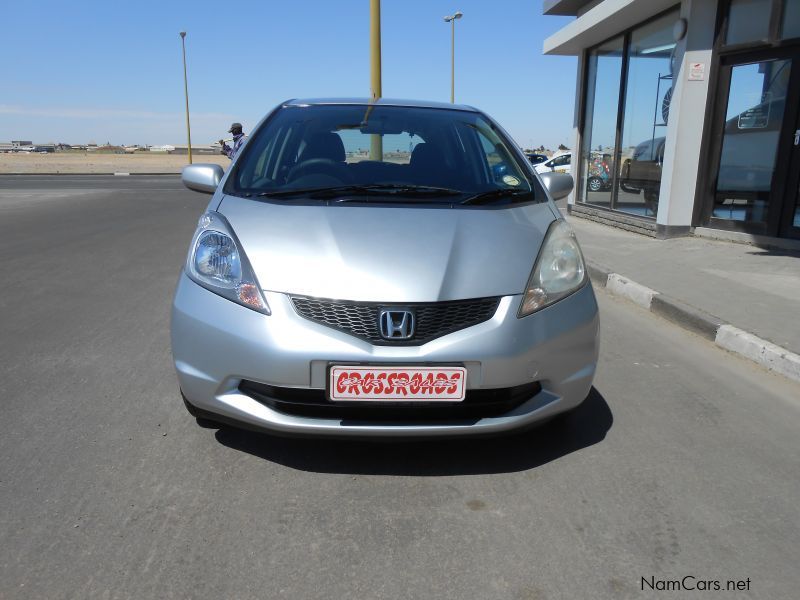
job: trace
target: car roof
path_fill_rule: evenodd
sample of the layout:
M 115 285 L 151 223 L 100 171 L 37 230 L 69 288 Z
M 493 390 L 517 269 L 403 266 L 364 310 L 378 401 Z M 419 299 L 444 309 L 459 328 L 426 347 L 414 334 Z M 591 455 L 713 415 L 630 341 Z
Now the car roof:
M 371 105 L 386 106 L 433 108 L 464 111 L 467 112 L 481 112 L 472 106 L 421 100 L 380 98 L 374 101 L 369 98 L 312 98 L 310 99 L 294 99 L 284 102 L 281 106 L 287 106 L 302 107 L 320 105 L 360 105 L 367 106 Z

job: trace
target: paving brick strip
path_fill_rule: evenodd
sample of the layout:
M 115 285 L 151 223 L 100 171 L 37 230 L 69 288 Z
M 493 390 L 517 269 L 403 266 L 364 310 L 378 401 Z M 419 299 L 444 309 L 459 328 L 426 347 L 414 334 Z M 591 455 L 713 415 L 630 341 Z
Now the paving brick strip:
M 717 317 L 657 291 L 646 287 L 591 261 L 587 261 L 587 270 L 591 280 L 597 286 L 606 288 L 610 293 L 624 298 L 649 311 L 657 314 L 684 328 L 710 340 L 720 347 L 753 361 L 768 369 L 796 381 L 800 381 L 800 355 L 799 355 L 725 322 Z

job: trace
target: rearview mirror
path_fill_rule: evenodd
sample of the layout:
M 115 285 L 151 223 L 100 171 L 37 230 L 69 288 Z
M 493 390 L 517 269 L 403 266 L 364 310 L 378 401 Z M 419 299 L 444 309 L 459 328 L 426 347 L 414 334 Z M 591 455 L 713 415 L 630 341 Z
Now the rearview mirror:
M 211 194 L 215 192 L 224 174 L 222 167 L 216 164 L 208 164 L 203 163 L 188 165 L 183 168 L 181 177 L 183 185 L 191 190 Z
M 573 190 L 574 184 L 572 176 L 570 174 L 554 172 L 548 172 L 540 175 L 542 182 L 554 200 L 558 200 L 567 196 Z

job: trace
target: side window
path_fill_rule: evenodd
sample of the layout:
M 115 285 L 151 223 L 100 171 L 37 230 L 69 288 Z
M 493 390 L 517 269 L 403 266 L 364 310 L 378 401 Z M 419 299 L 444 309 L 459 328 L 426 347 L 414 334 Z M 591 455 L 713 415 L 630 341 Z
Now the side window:
M 383 140 L 383 161 L 398 164 L 409 164 L 411 155 L 415 147 L 419 144 L 425 141 L 417 135 L 410 135 L 406 133 L 400 134 L 385 134 L 382 136 Z
M 341 138 L 345 150 L 346 162 L 351 163 L 358 162 L 369 159 L 370 145 L 370 138 L 356 129 L 343 129 L 335 132 Z
M 275 135 L 267 136 L 258 136 L 257 145 L 251 145 L 248 151 L 253 153 L 253 160 L 245 161 L 243 169 L 237 176 L 239 184 L 242 188 L 256 187 L 280 180 L 287 168 L 281 166 L 286 162 L 288 157 L 287 148 L 295 130 L 293 125 L 279 127 Z
M 411 155 L 416 146 L 426 141 L 418 135 L 406 133 L 381 134 L 383 154 L 383 162 L 399 164 L 409 164 Z M 336 132 L 342 140 L 345 151 L 347 163 L 354 163 L 369 159 L 370 143 L 370 135 L 362 133 L 358 130 L 345 130 Z
M 268 166 L 270 159 L 274 154 L 275 147 L 278 138 L 276 137 L 270 139 L 267 145 L 261 153 L 256 164 L 252 175 L 254 179 L 265 177 L 267 173 Z
M 519 173 L 515 167 L 514 162 L 508 154 L 506 149 L 501 143 L 497 143 L 488 136 L 495 134 L 490 130 L 485 131 L 475 128 L 476 133 L 493 181 L 503 187 L 515 187 L 523 185 L 524 178 Z
M 490 167 L 492 167 L 502 162 L 501 158 L 492 142 L 485 137 L 481 132 L 478 132 L 478 137 L 483 151 L 486 157 L 487 162 Z
M 550 166 L 554 167 L 565 166 L 570 165 L 570 155 L 565 155 L 560 157 L 553 159 Z

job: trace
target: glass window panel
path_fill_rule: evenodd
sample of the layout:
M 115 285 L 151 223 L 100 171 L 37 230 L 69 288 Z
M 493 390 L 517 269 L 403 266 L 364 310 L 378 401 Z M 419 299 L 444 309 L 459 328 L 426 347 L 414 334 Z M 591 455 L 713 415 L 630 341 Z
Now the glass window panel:
M 772 0 L 731 0 L 728 17 L 728 24 L 726 38 L 726 44 L 737 44 L 768 39 Z
M 590 52 L 588 63 L 586 110 L 581 157 L 582 191 L 581 201 L 610 208 L 612 193 L 613 156 L 616 139 L 616 126 L 619 100 L 623 47 L 623 38 L 619 37 Z
M 715 217 L 748 222 L 765 222 L 771 198 L 770 189 L 776 161 L 777 149 L 782 125 L 791 68 L 791 60 L 769 60 L 763 62 L 740 65 L 732 67 L 720 163 L 717 180 L 717 195 L 713 213 Z
M 382 134 L 383 161 L 398 164 L 409 164 L 411 155 L 415 147 L 421 143 L 425 143 L 424 139 L 412 133 L 405 133 L 401 134 Z M 346 163 L 350 164 L 369 159 L 369 140 L 357 130 L 345 130 L 337 132 L 344 145 L 346 156 Z
M 619 189 L 615 209 L 642 216 L 656 217 L 660 188 L 663 158 L 673 81 L 672 76 L 676 44 L 673 37 L 673 27 L 679 16 L 678 11 L 674 11 L 632 32 L 629 53 L 620 162 Z
M 800 0 L 785 0 L 783 12 L 781 38 L 786 39 L 796 37 L 800 37 Z

